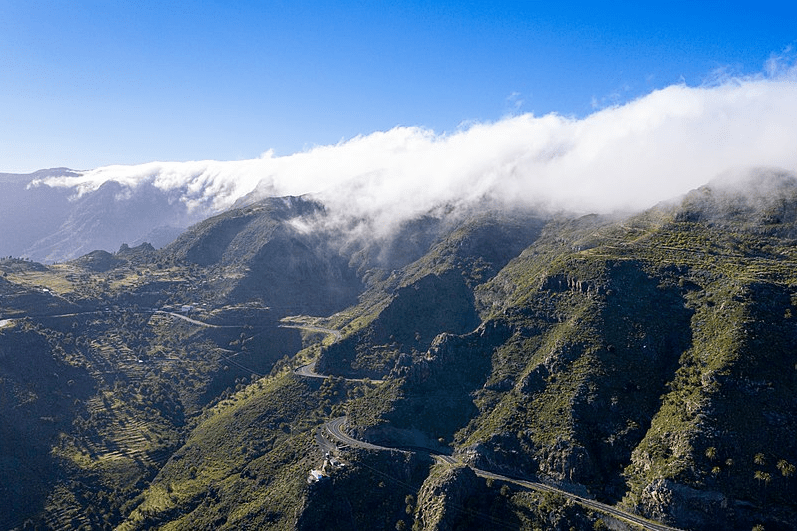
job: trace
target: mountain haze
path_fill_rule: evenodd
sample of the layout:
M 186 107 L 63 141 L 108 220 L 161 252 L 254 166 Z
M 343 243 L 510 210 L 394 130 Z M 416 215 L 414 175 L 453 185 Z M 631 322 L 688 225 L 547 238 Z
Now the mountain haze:
M 47 263 L 69 260 L 98 249 L 114 252 L 124 243 L 135 245 L 146 242 L 161 248 L 174 239 L 188 226 L 204 218 L 211 211 L 199 209 L 191 212 L 174 192 L 160 190 L 150 185 L 131 187 L 115 181 L 108 181 L 94 190 L 82 194 L 74 188 L 55 187 L 44 184 L 43 179 L 77 178 L 82 174 L 62 167 L 23 175 L 15 174 L 0 174 L 0 208 L 3 214 L 0 224 L 4 234 L 0 247 L 4 256 L 23 257 Z

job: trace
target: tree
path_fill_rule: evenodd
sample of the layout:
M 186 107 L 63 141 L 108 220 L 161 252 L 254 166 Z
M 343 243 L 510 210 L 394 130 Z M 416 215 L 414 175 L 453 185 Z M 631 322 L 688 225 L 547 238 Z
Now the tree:
M 768 485 L 772 478 L 770 473 L 758 470 L 754 472 L 754 478 L 760 482 L 762 482 L 766 485 Z
M 778 469 L 784 477 L 791 477 L 797 470 L 795 466 L 789 463 L 785 460 L 782 459 L 778 461 L 777 466 Z
M 717 452 L 716 448 L 712 446 L 713 447 L 708 447 L 705 452 L 706 457 L 711 460 L 715 460 L 717 456 Z

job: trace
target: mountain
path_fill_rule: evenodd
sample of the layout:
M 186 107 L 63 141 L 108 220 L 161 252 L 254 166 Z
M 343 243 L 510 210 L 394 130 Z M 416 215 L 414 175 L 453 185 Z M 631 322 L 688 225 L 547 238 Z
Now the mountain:
M 360 281 L 348 266 L 348 260 L 337 251 L 329 235 L 306 229 L 303 220 L 323 215 L 323 206 L 310 200 L 296 197 L 266 199 L 244 208 L 232 210 L 206 220 L 189 229 L 163 251 L 164 256 L 178 263 L 189 263 L 205 268 L 210 278 L 202 289 L 211 291 L 222 301 L 258 301 L 284 314 L 327 314 L 344 308 L 355 301 L 360 289 Z
M 34 180 L 60 175 L 71 176 L 75 175 L 72 171 L 64 168 L 57 168 L 24 175 L 14 174 L 0 174 L 0 208 L 3 213 L 2 224 L 3 239 L 0 255 L 7 256 L 19 256 L 35 242 L 55 232 L 69 214 L 70 207 L 69 198 L 72 192 L 46 186 L 27 186 Z M 36 256 L 37 261 L 45 258 Z
M 188 226 L 207 216 L 211 211 L 203 207 L 191 209 L 180 198 L 179 190 L 162 190 L 150 183 L 130 186 L 109 180 L 96 189 L 79 193 L 74 187 L 60 187 L 43 184 L 49 179 L 78 178 L 82 173 L 64 168 L 56 168 L 27 174 L 0 174 L 0 208 L 3 213 L 0 226 L 4 236 L 0 245 L 0 256 L 23 256 L 41 262 L 49 263 L 73 259 L 97 249 L 113 252 L 125 243 L 135 245 L 147 242 L 159 248 L 171 242 Z
M 797 176 L 778 170 L 760 170 L 746 177 L 725 176 L 687 194 L 631 216 L 579 215 L 504 208 L 440 208 L 406 222 L 390 235 L 373 238 L 334 222 L 326 206 L 308 197 L 266 198 L 198 222 L 162 250 L 146 245 L 92 252 L 73 261 L 46 266 L 20 259 L 0 259 L 0 345 L 2 465 L 10 480 L 3 484 L 1 528 L 230 529 L 795 529 L 797 394 Z

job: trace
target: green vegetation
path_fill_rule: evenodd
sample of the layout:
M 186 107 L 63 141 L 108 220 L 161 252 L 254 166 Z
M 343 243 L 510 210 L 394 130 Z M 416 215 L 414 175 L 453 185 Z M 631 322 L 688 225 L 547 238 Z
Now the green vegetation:
M 358 242 L 313 226 L 324 214 L 322 206 L 301 198 L 272 199 L 207 220 L 160 252 L 146 246 L 90 254 L 72 262 L 50 266 L 5 257 L 0 262 L 0 461 L 9 480 L 0 509 L 1 528 L 172 529 L 436 529 L 441 528 L 602 529 L 616 525 L 610 515 L 591 511 L 560 494 L 529 491 L 512 482 L 478 478 L 471 466 L 517 478 L 538 479 L 675 526 L 693 529 L 783 529 L 797 527 L 797 432 L 797 350 L 797 181 L 770 175 L 738 192 L 718 182 L 626 220 L 595 216 L 548 218 L 521 212 L 431 214 L 401 227 L 394 239 Z M 326 421 L 344 415 L 351 436 L 413 451 L 335 450 L 320 434 Z M 453 454 L 455 464 L 434 463 L 427 451 Z M 307 482 L 310 470 L 321 471 L 321 480 Z
M 143 500 L 119 529 L 147 529 L 157 526 L 176 529 L 193 528 L 239 529 L 243 527 L 266 529 L 284 527 L 274 524 L 299 510 L 306 487 L 305 476 L 315 451 L 311 431 L 314 426 L 308 412 L 313 410 L 311 403 L 311 391 L 289 372 L 284 374 L 258 381 L 208 410 L 181 448 L 175 452 L 143 495 Z M 269 500 L 268 510 L 264 511 L 262 500 L 265 495 Z

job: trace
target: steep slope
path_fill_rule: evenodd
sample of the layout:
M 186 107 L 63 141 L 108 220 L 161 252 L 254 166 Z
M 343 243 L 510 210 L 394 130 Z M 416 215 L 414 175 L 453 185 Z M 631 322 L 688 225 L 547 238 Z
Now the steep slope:
M 488 212 L 465 217 L 443 232 L 422 257 L 390 273 L 378 268 L 371 269 L 364 275 L 369 288 L 361 295 L 359 305 L 333 317 L 331 324 L 342 328 L 348 337 L 324 351 L 317 364 L 319 370 L 337 374 L 358 375 L 378 378 L 388 373 L 401 354 L 424 352 L 439 333 L 463 334 L 471 331 L 479 325 L 478 307 L 472 291 L 490 278 L 538 236 L 544 221 L 534 213 L 516 212 L 512 213 Z
M 795 329 L 791 319 L 795 297 L 794 212 L 797 196 L 794 177 L 781 174 L 748 181 L 741 187 L 718 182 L 689 194 L 679 205 L 664 206 L 619 225 L 599 225 L 592 218 L 547 228 L 547 233 L 476 294 L 492 314 L 483 329 L 509 329 L 509 340 L 486 341 L 481 348 L 458 348 L 445 357 L 443 345 L 429 351 L 425 359 L 442 368 L 425 370 L 425 388 L 458 391 L 446 382 L 454 367 L 493 360 L 489 378 L 471 378 L 468 384 L 480 413 L 455 437 L 464 456 L 478 466 L 519 475 L 536 474 L 589 491 L 600 499 L 617 500 L 629 489 L 624 502 L 641 513 L 688 528 L 710 528 L 718 522 L 731 529 L 765 522 L 767 528 L 788 528 L 795 523 L 795 506 L 788 499 L 794 487 L 795 446 L 791 427 L 795 425 Z M 382 419 L 395 419 L 402 403 L 419 403 L 407 391 Z M 434 418 L 411 410 L 405 417 Z M 434 409 L 434 399 L 422 407 Z
M 658 279 L 650 278 L 637 261 L 607 260 L 601 256 L 563 259 L 538 280 L 534 295 L 506 308 L 507 316 L 494 319 L 512 331 L 511 337 L 493 351 L 493 373 L 476 395 L 482 414 L 458 435 L 473 461 L 516 472 L 547 475 L 555 480 L 588 486 L 600 498 L 612 499 L 624 491 L 618 469 L 628 461 L 631 452 L 645 432 L 677 364 L 677 360 L 690 341 L 689 318 L 677 289 L 660 285 Z M 524 459 L 508 459 L 515 452 Z
M 169 460 L 144 494 L 142 502 L 119 528 L 123 530 L 146 529 L 163 526 L 174 529 L 197 529 L 288 528 L 303 504 L 306 491 L 305 473 L 312 465 L 314 450 L 310 429 L 312 425 L 305 416 L 312 410 L 313 391 L 289 372 L 255 383 L 244 391 L 235 394 L 209 411 L 187 438 L 184 445 Z
M 797 180 L 786 173 L 765 173 L 743 182 L 716 181 L 674 202 L 621 222 L 593 217 L 549 223 L 538 239 L 495 277 L 475 289 L 475 301 L 486 321 L 473 332 L 440 335 L 424 352 L 392 352 L 382 370 L 393 367 L 383 387 L 353 401 L 347 407 L 354 434 L 380 444 L 430 446 L 453 439 L 459 455 L 478 467 L 522 477 L 538 476 L 612 503 L 619 502 L 642 514 L 686 528 L 748 528 L 756 524 L 786 529 L 795 523 L 795 507 L 790 498 L 794 485 L 795 372 L 797 336 L 792 318 L 797 297 L 794 240 Z M 356 359 L 386 358 L 377 341 L 361 341 Z M 325 356 L 347 346 L 345 341 L 328 349 L 320 358 L 326 371 L 345 370 L 345 364 L 331 364 Z M 381 313 L 368 328 L 377 329 Z M 412 312 L 403 312 L 412 324 Z
M 103 527 L 116 524 L 134 508 L 136 497 L 179 446 L 199 412 L 252 379 L 269 372 L 278 360 L 302 348 L 298 331 L 279 327 L 273 315 L 261 307 L 227 306 L 192 315 L 138 306 L 159 299 L 181 298 L 194 279 L 188 269 L 148 262 L 158 254 L 151 247 L 123 248 L 114 255 L 97 252 L 71 263 L 48 267 L 26 261 L 5 259 L 0 262 L 0 430 L 3 434 L 3 468 L 8 474 L 0 510 L 3 530 L 32 524 L 48 528 Z
M 354 301 L 360 289 L 360 283 L 339 250 L 326 234 L 310 230 L 315 218 L 323 215 L 323 208 L 317 203 L 301 198 L 289 197 L 268 199 L 241 209 L 235 209 L 209 219 L 192 227 L 163 251 L 167 259 L 192 263 L 207 268 L 209 279 L 203 291 L 214 293 L 216 300 L 236 302 L 259 301 L 282 315 L 302 313 L 317 315 L 327 314 L 346 307 Z
M 83 368 L 70 365 L 60 356 L 52 352 L 53 342 L 43 333 L 27 323 L 0 328 L 0 463 L 4 476 L 0 492 L 2 496 L 0 515 L 0 529 L 10 529 L 23 523 L 19 516 L 43 510 L 54 479 L 59 477 L 57 461 L 51 453 L 52 448 L 57 442 L 61 432 L 68 429 L 74 420 L 83 410 L 81 403 L 93 393 L 94 382 Z

